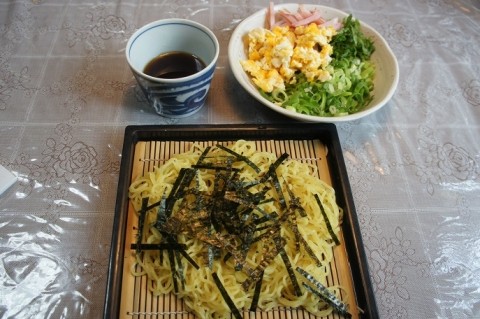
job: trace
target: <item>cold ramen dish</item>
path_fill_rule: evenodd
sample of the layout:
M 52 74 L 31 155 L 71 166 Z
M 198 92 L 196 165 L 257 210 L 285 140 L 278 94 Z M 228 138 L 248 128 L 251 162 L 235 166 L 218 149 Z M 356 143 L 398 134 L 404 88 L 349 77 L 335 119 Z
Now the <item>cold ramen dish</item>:
M 244 311 L 267 311 L 277 307 L 303 308 L 315 315 L 324 316 L 333 313 L 347 318 L 351 316 L 346 294 L 341 286 L 328 284 L 325 279 L 332 270 L 330 266 L 333 256 L 333 248 L 341 244 L 339 238 L 343 213 L 336 202 L 334 189 L 317 177 L 317 166 L 292 159 L 285 153 L 279 156 L 269 152 L 257 150 L 254 142 L 240 140 L 227 146 L 219 145 L 204 147 L 194 143 L 189 151 L 175 155 L 149 173 L 134 180 L 129 189 L 129 198 L 138 216 L 138 233 L 131 248 L 136 261 L 130 272 L 135 276 L 147 276 L 149 290 L 155 295 L 173 293 L 184 300 L 190 311 L 200 318 L 241 318 Z
M 337 17 L 326 19 L 318 9 L 308 10 L 300 4 L 295 12 L 284 9 L 275 10 L 271 2 L 265 17 L 265 27 L 256 27 L 250 30 L 246 36 L 247 59 L 240 61 L 242 68 L 249 76 L 263 97 L 280 107 L 302 114 L 323 117 L 335 117 L 348 115 L 361 111 L 372 101 L 376 67 L 370 58 L 375 50 L 374 41 L 362 32 L 360 22 L 350 15 L 343 18 Z

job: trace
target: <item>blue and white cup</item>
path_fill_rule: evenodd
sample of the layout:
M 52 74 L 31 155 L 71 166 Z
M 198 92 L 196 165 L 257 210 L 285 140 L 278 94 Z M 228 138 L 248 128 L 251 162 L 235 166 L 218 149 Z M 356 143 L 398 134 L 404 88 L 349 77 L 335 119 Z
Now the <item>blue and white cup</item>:
M 214 73 L 219 53 L 219 43 L 213 32 L 206 27 L 196 22 L 184 19 L 178 19 L 173 18 L 155 21 L 140 28 L 132 35 L 127 44 L 126 51 L 126 58 L 135 78 L 150 104 L 158 115 L 173 118 L 179 118 L 189 116 L 200 110 L 204 105 Z M 153 59 L 162 54 L 177 51 L 193 54 L 205 63 L 205 68 L 191 75 L 173 79 L 153 77 L 144 73 L 145 66 Z

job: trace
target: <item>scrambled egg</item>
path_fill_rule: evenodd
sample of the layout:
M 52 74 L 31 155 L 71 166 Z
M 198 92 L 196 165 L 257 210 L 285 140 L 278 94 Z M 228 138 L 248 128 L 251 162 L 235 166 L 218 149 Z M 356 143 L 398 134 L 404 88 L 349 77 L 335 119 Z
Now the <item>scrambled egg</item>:
M 262 91 L 271 92 L 276 89 L 285 90 L 285 84 L 296 84 L 296 74 L 299 72 L 304 73 L 308 81 L 328 81 L 332 76 L 326 69 L 330 62 L 333 49 L 329 43 L 336 32 L 333 27 L 318 27 L 315 23 L 305 26 L 299 26 L 295 28 L 276 26 L 272 31 L 262 28 L 255 28 L 248 33 L 248 60 L 240 61 L 244 70 L 251 75 L 253 81 Z

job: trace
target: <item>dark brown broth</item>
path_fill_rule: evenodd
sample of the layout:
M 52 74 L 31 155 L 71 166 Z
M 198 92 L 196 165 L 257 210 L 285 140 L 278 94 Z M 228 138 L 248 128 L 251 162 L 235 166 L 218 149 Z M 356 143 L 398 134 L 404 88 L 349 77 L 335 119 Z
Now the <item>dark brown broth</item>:
M 198 72 L 205 68 L 205 64 L 201 59 L 194 55 L 189 53 L 178 51 L 173 51 L 171 52 L 163 53 L 152 59 L 144 68 L 144 73 L 153 77 L 169 79 L 179 78 L 189 76 Z

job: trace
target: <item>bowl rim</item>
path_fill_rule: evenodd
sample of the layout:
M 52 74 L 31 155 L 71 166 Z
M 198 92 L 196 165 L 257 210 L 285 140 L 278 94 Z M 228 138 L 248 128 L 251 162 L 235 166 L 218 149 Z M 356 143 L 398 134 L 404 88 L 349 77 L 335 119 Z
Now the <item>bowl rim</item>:
M 368 105 L 361 111 L 343 116 L 339 116 L 325 117 L 298 113 L 294 111 L 288 110 L 269 101 L 262 97 L 257 88 L 250 80 L 246 82 L 245 77 L 249 78 L 241 66 L 238 57 L 238 42 L 243 43 L 244 31 L 249 24 L 261 17 L 265 17 L 267 8 L 263 8 L 244 19 L 237 25 L 230 38 L 228 46 L 228 56 L 230 67 L 236 79 L 244 89 L 252 95 L 257 100 L 269 108 L 288 117 L 307 122 L 319 122 L 330 123 L 350 121 L 362 118 L 379 110 L 392 98 L 396 90 L 399 80 L 399 69 L 398 62 L 391 48 L 384 38 L 372 27 L 359 19 L 362 29 L 367 30 L 371 37 L 374 37 L 377 43 L 380 43 L 390 61 L 389 66 L 392 70 L 393 77 L 391 85 L 384 97 L 373 106 Z M 327 11 L 341 18 L 348 16 L 349 14 L 339 9 L 327 6 L 311 4 L 303 4 L 304 8 L 311 9 L 316 8 L 323 11 Z M 290 10 L 297 10 L 299 3 L 286 3 L 273 6 L 275 10 L 285 9 Z
M 141 77 L 149 80 L 153 82 L 164 83 L 181 83 L 196 79 L 204 75 L 216 66 L 220 51 L 220 44 L 214 32 L 204 25 L 198 22 L 191 20 L 180 18 L 167 18 L 153 21 L 144 25 L 139 28 L 129 37 L 125 50 L 125 54 L 128 64 L 132 71 Z M 142 34 L 148 30 L 168 24 L 174 24 L 183 25 L 199 29 L 210 37 L 215 47 L 215 54 L 211 62 L 200 71 L 189 76 L 171 79 L 165 78 L 159 78 L 148 75 L 134 66 L 130 57 L 130 50 L 137 38 Z

